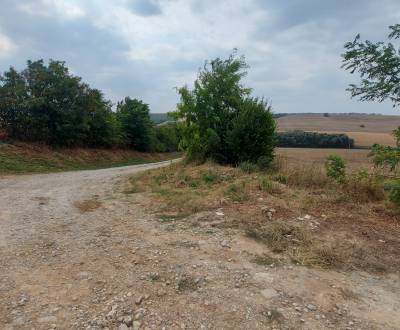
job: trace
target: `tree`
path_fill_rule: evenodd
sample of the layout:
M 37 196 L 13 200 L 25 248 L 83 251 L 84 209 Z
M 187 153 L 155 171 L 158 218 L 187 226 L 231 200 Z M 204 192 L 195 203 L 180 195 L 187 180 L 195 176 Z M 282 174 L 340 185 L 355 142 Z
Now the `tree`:
M 359 85 L 351 85 L 348 89 L 353 97 L 359 96 L 361 101 L 376 101 L 381 102 L 385 100 L 390 100 L 396 108 L 400 103 L 400 49 L 396 48 L 392 43 L 364 41 L 360 41 L 360 35 L 357 35 L 354 41 L 350 42 L 345 45 L 346 52 L 342 55 L 343 59 L 343 67 L 353 73 L 358 72 L 362 79 Z M 374 145 L 371 154 L 373 158 L 375 165 L 389 168 L 394 174 L 394 178 L 387 182 L 387 188 L 389 191 L 390 197 L 393 202 L 400 204 L 400 179 L 397 172 L 400 161 L 400 127 L 393 132 L 397 142 L 397 147 L 393 147 L 378 145 Z M 400 23 L 389 27 L 391 31 L 388 37 L 389 40 L 400 39 Z
M 269 156 L 272 160 L 272 143 L 269 147 L 257 145 L 271 140 L 275 127 L 270 109 L 265 102 L 250 98 L 251 89 L 244 87 L 241 82 L 242 78 L 247 74 L 246 70 L 248 67 L 243 57 L 238 57 L 235 52 L 225 60 L 218 58 L 206 63 L 199 73 L 192 91 L 186 86 L 179 89 L 180 99 L 175 115 L 179 122 L 182 135 L 181 146 L 186 152 L 188 158 L 199 160 L 212 159 L 218 162 L 236 164 L 241 161 L 253 161 L 258 156 Z M 261 137 L 257 140 L 253 140 L 248 147 L 254 147 L 254 154 L 247 153 L 242 150 L 247 147 L 243 144 L 240 149 L 235 143 L 248 143 L 252 134 Z M 246 112 L 249 116 L 243 124 L 240 123 Z M 263 122 L 267 127 L 261 128 Z M 256 122 L 263 119 L 262 123 Z
M 361 101 L 376 101 L 381 102 L 387 99 L 391 100 L 395 106 L 400 104 L 400 49 L 396 49 L 392 43 L 361 41 L 359 33 L 354 40 L 345 44 L 346 53 L 342 54 L 343 60 L 343 67 L 351 72 L 351 74 L 358 73 L 362 79 L 359 85 L 352 84 L 348 89 L 353 97 L 359 96 Z M 388 37 L 389 39 L 396 39 L 400 38 L 400 23 L 389 27 L 391 31 Z
M 0 128 L 5 130 L 10 138 L 26 141 L 38 142 L 60 146 L 73 146 L 77 145 L 94 146 L 107 146 L 114 143 L 114 130 L 115 122 L 110 102 L 105 100 L 101 92 L 95 89 L 91 89 L 88 85 L 82 82 L 80 77 L 70 74 L 64 62 L 50 60 L 47 66 L 42 60 L 36 61 L 27 61 L 27 67 L 19 73 L 12 67 L 0 77 Z
M 148 105 L 139 100 L 126 97 L 125 99 L 117 104 L 117 110 L 116 114 L 120 124 L 123 141 L 129 146 L 141 151 L 149 151 L 153 149 L 154 137 L 153 124 L 150 118 Z
M 274 135 L 276 126 L 271 111 L 271 107 L 263 100 L 248 98 L 241 103 L 238 113 L 234 118 L 232 122 L 232 127 L 227 134 L 227 144 L 229 152 L 229 161 L 236 164 L 245 161 L 255 163 L 262 157 L 267 157 L 271 163 L 273 159 L 273 154 L 275 142 Z

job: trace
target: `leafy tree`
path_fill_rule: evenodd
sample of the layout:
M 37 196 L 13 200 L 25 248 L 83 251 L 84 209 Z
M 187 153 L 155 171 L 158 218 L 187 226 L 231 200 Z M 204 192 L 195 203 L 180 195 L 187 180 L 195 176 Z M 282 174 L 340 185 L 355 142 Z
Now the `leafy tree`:
M 359 96 L 361 101 L 376 101 L 381 102 L 385 100 L 390 100 L 396 108 L 400 103 L 400 49 L 395 47 L 391 42 L 382 42 L 360 41 L 360 35 L 357 35 L 354 41 L 350 42 L 345 45 L 346 52 L 343 55 L 343 67 L 353 73 L 358 72 L 362 79 L 359 85 L 350 85 L 349 90 L 353 98 Z M 386 187 L 389 192 L 390 199 L 395 203 L 400 205 L 400 179 L 398 175 L 398 166 L 400 163 L 400 127 L 393 132 L 397 141 L 397 147 L 382 146 L 377 144 L 373 148 L 371 154 L 376 165 L 383 167 L 387 167 L 394 173 L 394 177 L 386 182 Z M 388 37 L 389 40 L 400 39 L 400 23 L 389 27 L 391 31 Z
M 245 161 L 254 163 L 258 162 L 259 158 L 269 158 L 269 162 L 273 160 L 273 154 L 275 141 L 274 136 L 276 125 L 271 113 L 271 107 L 263 100 L 247 98 L 240 104 L 238 114 L 232 119 L 232 127 L 227 134 L 227 148 L 229 151 L 229 161 L 236 164 Z
M 230 163 L 237 164 L 242 161 L 253 161 L 262 156 L 272 157 L 273 148 L 270 142 L 275 129 L 275 126 L 270 109 L 264 101 L 250 98 L 251 89 L 242 85 L 241 80 L 246 74 L 247 65 L 243 57 L 238 57 L 235 52 L 225 60 L 218 58 L 206 63 L 200 72 L 191 91 L 187 86 L 178 89 L 181 100 L 177 107 L 175 115 L 179 120 L 182 134 L 181 146 L 186 152 L 189 159 L 205 160 L 209 158 L 221 163 Z M 253 153 L 245 148 L 249 149 L 254 148 Z
M 0 77 L 0 125 L 7 133 L 9 137 L 20 140 L 41 142 L 53 145 L 63 146 L 84 145 L 92 146 L 109 145 L 113 144 L 113 115 L 110 102 L 105 100 L 100 91 L 91 88 L 86 84 L 82 83 L 81 78 L 70 74 L 64 62 L 50 60 L 48 66 L 44 64 L 43 60 L 33 62 L 28 60 L 26 69 L 18 72 L 12 67 Z
M 394 107 L 400 103 L 400 49 L 397 49 L 392 43 L 364 41 L 360 41 L 360 35 L 357 35 L 354 41 L 345 44 L 346 52 L 342 55 L 343 59 L 343 67 L 348 70 L 353 74 L 357 72 L 362 78 L 360 85 L 351 84 L 348 89 L 353 97 L 359 96 L 361 101 L 377 101 L 381 102 L 387 99 L 391 100 Z M 388 37 L 390 39 L 396 39 L 400 38 L 400 23 L 389 27 L 391 31 Z
M 178 128 L 176 123 L 173 122 L 169 123 L 164 123 L 159 125 L 155 127 L 155 134 L 156 142 L 155 151 L 162 152 L 170 152 L 177 151 L 179 146 L 179 133 Z
M 117 110 L 116 114 L 121 126 L 121 132 L 123 140 L 126 144 L 140 151 L 149 151 L 153 148 L 154 140 L 153 124 L 150 118 L 148 105 L 139 100 L 126 97 L 125 99 L 117 104 Z

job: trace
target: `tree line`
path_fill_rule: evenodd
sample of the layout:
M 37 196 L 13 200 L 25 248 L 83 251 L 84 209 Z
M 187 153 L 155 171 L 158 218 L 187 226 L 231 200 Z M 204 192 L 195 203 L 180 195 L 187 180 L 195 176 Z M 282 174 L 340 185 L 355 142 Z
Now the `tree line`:
M 178 146 L 178 133 L 176 124 L 172 123 L 156 127 L 151 120 L 149 106 L 140 100 L 127 97 L 117 104 L 116 111 L 112 111 L 112 103 L 106 99 L 100 90 L 92 88 L 79 77 L 70 73 L 64 62 L 51 60 L 46 65 L 42 59 L 37 61 L 28 61 L 25 69 L 18 71 L 12 67 L 0 76 L 0 129 L 11 139 L 23 141 L 44 143 L 52 146 L 69 147 L 77 146 L 98 147 L 106 147 L 119 146 L 129 147 L 142 151 L 176 151 Z
M 276 138 L 276 145 L 279 147 L 288 147 L 311 148 L 345 148 L 349 149 L 354 147 L 354 140 L 350 138 L 345 134 L 332 134 L 312 132 L 306 132 L 299 130 L 294 131 L 282 132 L 277 133 Z

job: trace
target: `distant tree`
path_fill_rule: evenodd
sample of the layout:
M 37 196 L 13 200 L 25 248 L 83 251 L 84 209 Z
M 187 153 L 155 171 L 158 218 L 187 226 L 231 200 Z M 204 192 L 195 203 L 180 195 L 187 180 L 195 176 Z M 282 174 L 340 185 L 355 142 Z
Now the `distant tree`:
M 153 124 L 150 118 L 148 105 L 139 100 L 126 97 L 125 99 L 117 104 L 116 116 L 120 123 L 122 138 L 125 143 L 131 147 L 141 151 L 148 151 L 152 150 L 154 142 L 154 137 Z
M 155 151 L 162 152 L 170 152 L 177 151 L 179 147 L 179 132 L 177 124 L 174 121 L 169 123 L 164 123 L 159 125 L 155 127 L 155 136 L 156 140 L 155 145 Z
M 229 163 L 236 164 L 242 161 L 252 161 L 261 156 L 273 157 L 273 144 L 263 145 L 270 142 L 275 130 L 275 124 L 270 109 L 265 102 L 250 98 L 251 89 L 244 87 L 241 81 L 246 74 L 247 65 L 244 58 L 233 53 L 225 60 L 218 58 L 206 63 L 200 72 L 194 84 L 194 89 L 190 90 L 186 85 L 178 90 L 181 100 L 174 115 L 179 119 L 182 135 L 181 145 L 186 152 L 189 159 L 196 159 L 200 160 L 211 159 L 221 163 Z M 245 147 L 249 149 L 254 148 L 254 152 L 244 152 Z M 258 138 L 252 140 L 252 136 Z M 243 144 L 239 147 L 237 143 Z M 244 118 L 246 113 L 248 117 Z

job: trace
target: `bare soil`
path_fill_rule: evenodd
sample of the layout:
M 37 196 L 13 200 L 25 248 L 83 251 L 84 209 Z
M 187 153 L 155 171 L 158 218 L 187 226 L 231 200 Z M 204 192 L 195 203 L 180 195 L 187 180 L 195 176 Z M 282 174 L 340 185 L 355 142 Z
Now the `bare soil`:
M 163 163 L 102 170 L 5 177 L 0 182 L 0 329 L 7 329 L 270 329 L 400 329 L 400 289 L 399 272 L 372 273 L 360 270 L 326 270 L 306 267 L 280 261 L 265 245 L 244 235 L 242 231 L 228 224 L 240 212 L 241 204 L 197 213 L 184 219 L 161 218 L 155 212 L 154 199 L 146 192 L 130 194 L 124 193 L 128 175 L 167 164 Z M 323 231 L 333 225 L 339 232 L 351 224 L 350 210 L 342 210 L 342 214 L 327 213 L 324 217 L 322 209 L 310 219 L 310 225 L 320 223 Z M 398 230 L 398 226 L 391 221 L 392 229 L 380 233 L 376 222 L 353 228 L 361 235 L 369 225 L 371 245 L 389 244 L 385 239 Z M 283 217 L 294 217 L 283 201 L 272 198 L 269 204 Z M 389 220 L 383 211 L 382 223 Z M 397 244 L 396 237 L 391 237 L 391 242 Z

